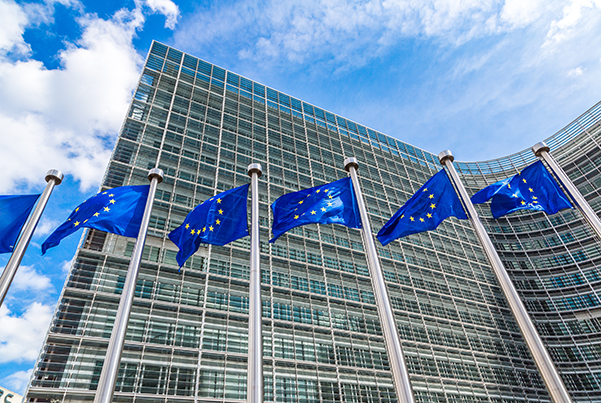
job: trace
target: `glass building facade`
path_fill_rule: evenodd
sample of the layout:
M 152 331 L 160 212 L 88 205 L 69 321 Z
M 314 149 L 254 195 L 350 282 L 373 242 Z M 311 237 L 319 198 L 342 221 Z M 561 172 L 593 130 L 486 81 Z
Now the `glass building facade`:
M 145 183 L 148 169 L 157 166 L 165 171 L 165 180 L 158 187 L 116 388 L 114 402 L 238 402 L 246 398 L 248 310 L 249 237 L 225 246 L 202 246 L 180 272 L 175 261 L 176 247 L 166 238 L 194 206 L 221 191 L 250 182 L 246 170 L 249 163 L 262 163 L 264 172 L 260 180 L 262 311 L 265 402 L 397 402 L 373 293 L 360 231 L 336 225 L 312 225 L 296 228 L 269 245 L 271 218 L 269 204 L 283 194 L 344 178 L 343 157 L 355 156 L 360 162 L 359 177 L 373 228 L 377 230 L 440 166 L 435 155 L 154 41 L 103 181 L 101 189 Z M 378 248 L 415 396 L 417 402 L 504 402 L 551 401 L 469 221 L 450 218 L 435 231 L 412 235 Z M 487 228 L 575 402 L 601 402 L 601 306 L 598 294 L 601 284 L 599 243 L 577 210 L 566 210 L 553 216 L 525 211 L 494 221 L 485 206 L 479 209 Z M 135 240 L 90 229 L 77 252 L 27 392 L 27 402 L 92 402 Z M 597 212 L 601 209 L 601 147 L 601 102 L 547 141 L 554 155 Z M 455 164 L 469 193 L 513 174 L 536 159 L 528 150 L 497 160 Z

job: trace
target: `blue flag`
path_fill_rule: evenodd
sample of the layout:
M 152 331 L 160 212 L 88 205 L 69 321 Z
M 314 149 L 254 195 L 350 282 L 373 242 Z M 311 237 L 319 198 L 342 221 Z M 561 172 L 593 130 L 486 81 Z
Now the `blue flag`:
M 452 216 L 462 219 L 468 219 L 465 211 L 444 169 L 443 169 L 428 180 L 389 220 L 382 228 L 376 236 L 383 246 L 396 239 L 412 234 L 435 229 L 445 219 Z
M 557 183 L 540 160 L 527 167 L 521 172 L 511 177 L 495 183 L 477 192 L 471 199 L 474 204 L 483 203 L 492 198 L 491 207 L 492 214 L 495 219 L 518 210 L 530 210 L 543 211 L 549 214 L 554 214 L 563 209 L 572 207 L 570 202 Z
M 131 186 L 119 187 L 99 193 L 80 204 L 70 215 L 65 222 L 54 231 L 45 241 L 42 245 L 42 255 L 49 249 L 58 245 L 62 239 L 83 227 L 95 229 L 129 237 L 137 237 L 144 212 L 149 190 L 149 185 Z
M 40 195 L 22 195 L 20 196 L 0 196 L 0 253 L 7 253 L 12 252 L 21 231 L 32 209 Z
M 216 195 L 199 205 L 187 215 L 182 225 L 175 229 L 169 234 L 169 238 L 179 249 L 176 259 L 180 267 L 184 266 L 185 261 L 197 251 L 201 243 L 217 245 L 224 245 L 243 237 L 249 235 L 247 220 L 247 204 L 249 183 Z
M 331 183 L 283 195 L 276 200 L 271 206 L 274 217 L 272 229 L 273 237 L 269 242 L 273 243 L 277 238 L 290 229 L 307 224 L 315 223 L 324 224 L 341 224 L 351 228 L 361 228 L 361 224 L 358 207 L 350 176 Z

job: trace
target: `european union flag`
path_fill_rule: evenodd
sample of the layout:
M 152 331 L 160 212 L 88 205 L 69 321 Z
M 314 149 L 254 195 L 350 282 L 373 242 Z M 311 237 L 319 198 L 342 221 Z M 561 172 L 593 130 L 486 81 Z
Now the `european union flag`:
M 0 253 L 7 253 L 12 252 L 21 231 L 34 206 L 40 195 L 13 195 L 9 196 L 0 196 Z
M 271 205 L 274 217 L 272 232 L 274 236 L 269 242 L 273 243 L 277 238 L 290 229 L 310 223 L 329 224 L 341 224 L 351 228 L 361 228 L 361 224 L 358 206 L 350 177 L 346 177 L 337 181 L 327 184 L 283 195 Z
M 396 239 L 412 234 L 435 229 L 445 219 L 452 216 L 462 219 L 468 219 L 465 211 L 446 173 L 443 169 L 428 180 L 389 220 L 382 228 L 376 236 L 383 246 Z
M 495 183 L 477 192 L 471 199 L 474 204 L 483 203 L 492 198 L 491 207 L 492 214 L 495 219 L 518 210 L 530 210 L 543 211 L 549 214 L 554 214 L 563 209 L 572 207 L 570 202 L 557 183 L 540 160 L 527 167 L 521 172 L 511 177 Z
M 128 237 L 137 237 L 144 212 L 149 190 L 149 185 L 131 186 L 119 187 L 99 193 L 80 204 L 70 215 L 65 222 L 54 231 L 45 241 L 42 245 L 42 255 L 49 249 L 58 245 L 62 239 L 83 227 L 96 229 Z
M 199 205 L 187 215 L 182 225 L 175 229 L 169 234 L 169 238 L 179 249 L 176 259 L 180 267 L 184 266 L 185 261 L 197 251 L 201 243 L 217 245 L 224 245 L 245 236 L 249 235 L 247 220 L 247 204 L 249 183 L 216 195 Z

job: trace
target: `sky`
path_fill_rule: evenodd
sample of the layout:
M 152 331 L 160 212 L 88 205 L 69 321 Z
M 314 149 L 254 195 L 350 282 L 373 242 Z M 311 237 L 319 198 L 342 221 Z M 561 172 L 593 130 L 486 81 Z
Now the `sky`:
M 76 233 L 41 257 L 40 245 L 80 202 L 96 194 L 152 40 L 157 40 L 273 88 L 434 153 L 450 148 L 459 161 L 477 161 L 500 157 L 525 149 L 557 132 L 601 99 L 601 0 L 347 0 L 242 0 L 238 1 L 118 0 L 40 0 L 26 1 L 0 0 L 0 173 L 0 194 L 39 194 L 45 186 L 44 175 L 50 169 L 60 169 L 66 178 L 54 191 L 0 313 L 0 385 L 23 394 L 31 374 L 81 235 Z M 0 254 L 0 267 L 4 266 L 10 256 Z

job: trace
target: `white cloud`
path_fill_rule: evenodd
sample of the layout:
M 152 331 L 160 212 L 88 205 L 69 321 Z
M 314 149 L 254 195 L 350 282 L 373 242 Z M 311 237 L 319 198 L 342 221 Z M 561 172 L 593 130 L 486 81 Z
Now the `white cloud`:
M 25 12 L 22 8 L 12 1 L 1 1 L 0 6 L 0 50 L 9 51 L 15 49 L 20 52 L 25 52 L 29 50 L 29 46 L 24 41 L 22 37 L 25 27 L 28 22 L 28 18 Z
M 81 38 L 57 54 L 62 66 L 56 69 L 46 69 L 42 63 L 32 59 L 14 60 L 5 52 L 0 54 L 0 149 L 4 150 L 0 166 L 5 173 L 0 180 L 0 192 L 11 190 L 18 181 L 25 181 L 40 184 L 47 170 L 54 167 L 79 179 L 82 189 L 97 185 L 102 176 L 111 151 L 107 146 L 107 141 L 115 138 L 126 111 L 133 89 L 137 81 L 142 60 L 133 48 L 132 41 L 136 29 L 144 23 L 144 17 L 138 9 L 132 11 L 120 10 L 110 20 L 104 20 L 92 15 L 84 15 L 77 20 L 83 31 Z M 16 46 L 23 47 L 22 30 L 17 34 L 0 25 L 0 37 L 8 38 L 4 50 Z M 0 0 L 2 7 L 14 9 L 15 5 L 4 0 Z M 21 22 L 19 26 L 23 27 L 28 22 Z M 25 11 L 20 8 L 21 18 Z
M 580 66 L 578 67 L 573 69 L 567 72 L 566 76 L 570 78 L 574 78 L 580 76 L 584 73 L 584 69 Z
M 0 149 L 2 153 L 0 168 L 4 173 L 0 179 L 0 192 L 7 192 L 24 183 L 40 185 L 47 169 L 57 168 L 65 174 L 72 174 L 80 183 L 82 190 L 97 186 L 103 174 L 138 78 L 143 59 L 137 54 L 132 42 L 137 30 L 142 29 L 145 19 L 142 6 L 137 4 L 134 10 L 120 9 L 107 21 L 92 14 L 83 14 L 76 20 L 82 31 L 81 37 L 69 43 L 56 57 L 60 62 L 60 68 L 49 69 L 29 56 L 30 48 L 22 37 L 27 26 L 49 23 L 53 18 L 54 4 L 58 2 L 81 11 L 82 6 L 75 0 L 49 0 L 42 4 L 17 4 L 10 0 L 0 0 Z M 169 0 L 146 0 L 151 11 L 165 13 L 167 26 L 174 26 L 179 14 L 177 6 Z M 11 56 L 18 53 L 18 58 Z
M 52 287 L 52 284 L 50 278 L 38 272 L 31 266 L 25 266 L 21 265 L 11 285 L 11 290 L 14 294 L 15 291 L 41 291 L 46 290 Z
M 165 23 L 165 27 L 171 29 L 175 29 L 180 12 L 178 6 L 170 0 L 146 0 L 147 6 L 154 12 L 158 12 L 165 15 L 166 19 Z
M 333 0 L 325 2 L 317 0 L 291 0 L 284 2 L 273 0 L 253 0 L 216 7 L 202 8 L 194 15 L 184 17 L 175 36 L 178 46 L 188 49 L 201 49 L 208 43 L 214 43 L 216 39 L 236 41 L 242 49 L 238 52 L 240 57 L 258 60 L 283 58 L 297 62 L 313 58 L 332 57 L 335 61 L 359 65 L 395 47 L 404 39 L 409 37 L 434 39 L 444 45 L 460 46 L 471 39 L 511 32 L 528 26 L 538 21 L 544 15 L 553 16 L 562 9 L 555 1 L 533 0 L 529 1 L 517 0 L 494 1 L 486 0 L 431 0 L 419 1 L 397 0 Z
M 6 377 L 2 381 L 2 385 L 10 390 L 19 394 L 23 395 L 28 384 L 33 370 L 31 369 L 27 371 L 18 371 Z
M 61 222 L 51 219 L 46 216 L 42 216 L 35 231 L 34 236 L 37 238 L 44 237 L 48 235 L 58 227 Z
M 41 304 L 36 302 L 30 305 L 24 313 L 20 316 L 13 315 L 4 304 L 0 309 L 0 339 L 0 363 L 15 362 L 32 361 L 36 359 L 42 344 L 52 316 L 52 310 L 51 306 Z
M 547 39 L 543 46 L 547 47 L 566 40 L 581 23 L 585 17 L 583 11 L 586 8 L 594 8 L 601 9 L 601 0 L 572 0 L 568 5 L 563 8 L 563 18 L 551 22 L 549 30 L 547 34 Z
M 66 274 L 67 273 L 68 273 L 71 268 L 73 264 L 73 260 L 76 258 L 74 257 L 73 259 L 64 261 L 61 266 L 62 272 Z

